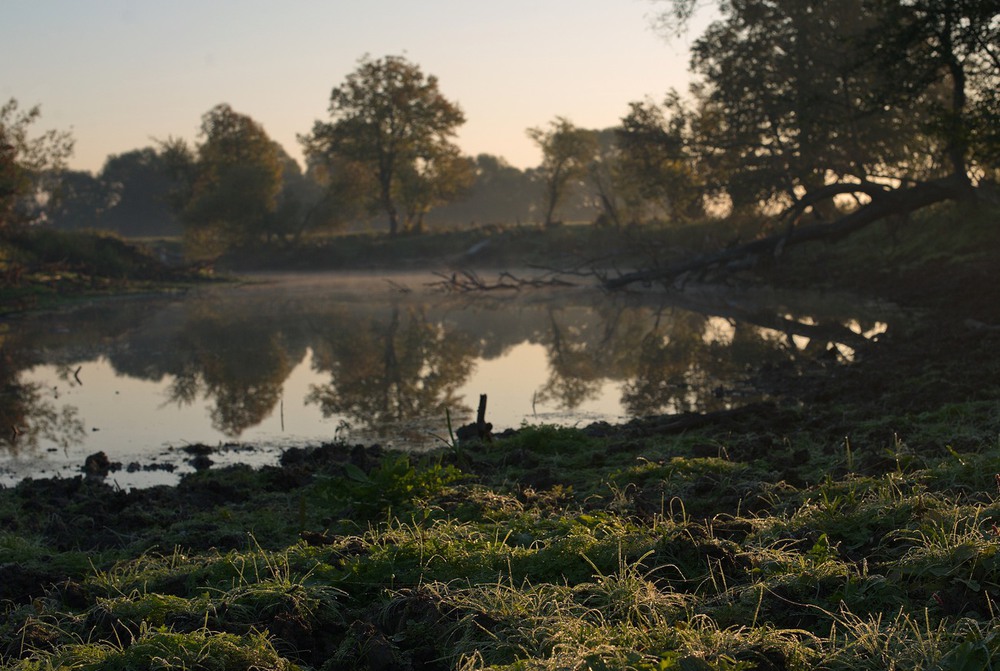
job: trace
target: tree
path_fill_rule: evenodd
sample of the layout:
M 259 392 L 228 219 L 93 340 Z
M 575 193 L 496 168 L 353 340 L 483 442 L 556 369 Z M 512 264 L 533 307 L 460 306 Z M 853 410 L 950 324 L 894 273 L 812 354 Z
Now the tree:
M 172 183 L 164 158 L 153 146 L 109 156 L 98 177 L 111 196 L 111 202 L 100 218 L 101 226 L 125 236 L 155 236 L 176 235 L 182 232 L 181 225 L 167 203 Z
M 428 218 L 434 225 L 499 224 L 521 222 L 529 219 L 537 205 L 532 198 L 525 196 L 538 189 L 532 173 L 510 165 L 501 157 L 488 154 L 479 154 L 471 165 L 474 174 L 471 186 L 463 193 L 461 198 L 434 210 Z
M 372 194 L 379 192 L 375 178 L 363 164 L 338 155 L 320 153 L 307 148 L 306 155 L 307 168 L 306 175 L 319 189 L 318 200 L 308 213 L 307 226 L 310 230 L 324 229 L 331 230 L 339 229 L 356 222 L 366 222 L 372 215 Z
M 400 175 L 400 199 L 405 209 L 408 226 L 418 232 L 423 230 L 424 216 L 437 206 L 450 202 L 460 195 L 468 192 L 475 179 L 475 170 L 473 160 L 460 154 L 456 147 L 429 160 L 419 160 L 403 168 Z
M 919 137 L 919 118 L 898 107 L 879 108 L 875 101 L 878 66 L 859 48 L 873 26 L 873 16 L 863 8 L 866 0 L 814 0 L 792 3 L 771 3 L 758 0 L 740 0 L 727 5 L 725 20 L 714 23 L 694 45 L 692 65 L 705 78 L 709 102 L 722 108 L 726 113 L 709 148 L 724 155 L 731 166 L 729 193 L 735 204 L 770 203 L 786 206 L 833 181 L 868 181 L 873 175 L 899 176 L 897 168 L 914 155 L 914 140 Z
M 997 121 L 1000 117 L 1000 7 L 995 0 L 872 0 L 879 22 L 871 40 L 882 74 L 882 89 L 896 92 L 899 98 L 922 96 L 929 103 L 930 133 L 939 142 L 941 161 L 953 175 L 968 178 L 971 169 L 996 168 L 1000 163 L 1000 134 L 997 130 Z M 929 98 L 925 92 L 940 89 L 939 95 Z
M 613 225 L 619 229 L 625 223 L 639 223 L 640 198 L 636 186 L 627 180 L 622 170 L 623 165 L 621 151 L 613 128 L 595 132 L 597 151 L 588 167 L 587 176 L 600 213 L 596 222 L 600 225 Z
M 770 202 L 800 210 L 821 204 L 845 192 L 869 197 L 896 184 L 910 185 L 951 175 L 956 182 L 967 182 L 975 137 L 988 140 L 975 149 L 983 156 L 989 156 L 997 103 L 1000 23 L 996 0 L 805 0 L 788 4 L 754 0 L 736 0 L 720 3 L 721 17 L 693 45 L 692 68 L 703 77 L 704 100 L 722 114 L 707 152 L 725 156 L 730 169 L 729 193 L 737 203 Z M 673 18 L 690 16 L 695 0 L 672 0 Z
M 995 170 L 998 154 L 996 123 L 1000 113 L 1000 10 L 995 0 L 813 0 L 781 3 L 764 0 L 728 0 L 719 3 L 722 15 L 694 44 L 693 67 L 703 78 L 703 99 L 717 129 L 697 151 L 729 167 L 728 193 L 736 204 L 769 204 L 785 221 L 782 232 L 702 258 L 665 268 L 634 273 L 605 282 L 611 288 L 639 281 L 663 280 L 754 256 L 773 256 L 793 244 L 845 236 L 888 217 L 901 217 L 941 201 L 964 199 L 974 194 L 974 180 Z M 683 17 L 697 0 L 671 0 L 676 14 Z M 812 209 L 820 221 L 803 225 L 803 216 Z M 849 212 L 838 207 L 846 196 L 854 203 Z
M 366 56 L 360 60 L 357 70 L 349 75 L 343 84 L 332 90 L 329 109 L 331 121 L 317 121 L 310 136 L 302 138 L 308 153 L 320 156 L 330 164 L 350 165 L 361 181 L 374 187 L 363 192 L 367 206 L 388 216 L 390 235 L 397 235 L 401 223 L 406 230 L 414 226 L 428 209 L 457 190 L 446 186 L 447 182 L 455 179 L 455 172 L 443 166 L 456 167 L 457 148 L 450 140 L 465 119 L 461 109 L 440 94 L 437 77 L 424 75 L 419 67 L 396 55 L 373 60 Z
M 51 130 L 33 138 L 29 137 L 29 129 L 40 117 L 41 113 L 39 105 L 20 113 L 17 100 L 12 98 L 0 108 L 0 231 L 7 231 L 16 225 L 34 222 L 43 214 L 45 204 L 51 202 L 58 184 L 59 173 L 65 169 L 67 159 L 72 155 L 74 141 L 68 132 Z
M 66 170 L 61 173 L 58 197 L 58 202 L 46 213 L 47 224 L 57 229 L 70 230 L 102 229 L 102 216 L 112 203 L 112 198 L 103 182 L 89 172 Z
M 695 114 L 683 108 L 677 93 L 671 92 L 662 107 L 649 101 L 631 103 L 629 112 L 616 132 L 620 155 L 621 170 L 627 180 L 635 185 L 643 199 L 653 204 L 672 221 L 685 220 L 704 215 L 704 199 L 712 194 L 713 187 L 704 174 L 706 162 L 697 152 L 698 143 L 695 136 Z
M 545 189 L 543 198 L 544 222 L 547 227 L 555 224 L 554 213 L 567 194 L 571 183 L 586 176 L 588 168 L 597 153 L 597 141 L 593 132 L 574 126 L 571 121 L 563 117 L 557 117 L 547 129 L 538 127 L 528 129 L 527 134 L 542 150 L 542 162 L 538 170 L 543 180 Z
M 216 253 L 229 246 L 250 244 L 271 233 L 268 227 L 273 223 L 282 184 L 283 163 L 276 146 L 260 125 L 248 116 L 235 112 L 228 104 L 219 104 L 203 116 L 200 135 L 204 140 L 191 151 L 182 140 L 169 140 L 163 144 L 163 154 L 177 183 L 172 200 L 185 227 L 185 235 L 189 243 L 197 244 L 203 252 Z
M 290 238 L 297 242 L 308 230 L 320 229 L 326 222 L 322 221 L 320 216 L 321 201 L 323 197 L 323 188 L 315 179 L 313 174 L 303 173 L 297 162 L 277 143 L 273 143 L 282 166 L 281 179 L 281 187 L 278 198 L 277 207 L 269 219 L 265 231 L 269 239 L 274 235 L 285 242 Z

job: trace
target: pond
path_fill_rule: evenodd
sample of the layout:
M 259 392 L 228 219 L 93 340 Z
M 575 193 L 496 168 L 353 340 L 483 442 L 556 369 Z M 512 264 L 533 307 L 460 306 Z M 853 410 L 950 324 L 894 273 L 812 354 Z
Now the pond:
M 449 429 L 474 420 L 481 393 L 487 395 L 487 417 L 496 432 L 530 423 L 584 426 L 599 421 L 614 423 L 645 415 L 729 409 L 767 396 L 755 383 L 757 371 L 816 357 L 849 361 L 858 347 L 896 327 L 899 316 L 888 306 L 861 304 L 848 296 L 784 296 L 765 290 L 689 289 L 679 293 L 607 294 L 591 286 L 473 293 L 443 292 L 434 275 L 323 275 L 261 275 L 239 284 L 214 285 L 181 294 L 107 299 L 1 323 L 0 484 L 9 485 L 24 478 L 78 475 L 88 455 L 101 451 L 116 465 L 108 479 L 125 488 L 175 482 L 181 473 L 209 465 L 274 463 L 284 449 L 343 440 L 425 450 L 450 439 Z

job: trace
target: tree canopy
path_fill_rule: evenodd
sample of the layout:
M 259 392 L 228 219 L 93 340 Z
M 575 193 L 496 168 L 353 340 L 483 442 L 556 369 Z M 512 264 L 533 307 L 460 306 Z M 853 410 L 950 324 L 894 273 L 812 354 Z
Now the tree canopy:
M 844 236 L 887 217 L 900 217 L 942 201 L 970 198 L 977 184 L 998 174 L 998 120 L 1000 113 L 1000 9 L 995 0 L 801 0 L 793 3 L 768 0 L 725 0 L 718 3 L 720 15 L 693 44 L 692 67 L 701 78 L 692 91 L 694 101 L 671 113 L 687 130 L 683 145 L 694 159 L 705 182 L 738 207 L 780 214 L 785 223 L 772 235 L 693 261 L 682 261 L 671 267 L 633 273 L 606 283 L 610 286 L 667 278 L 753 256 L 774 255 L 787 246 L 813 240 Z M 669 0 L 670 8 L 661 15 L 664 25 L 679 30 L 697 6 L 697 0 Z M 675 139 L 665 133 L 659 142 L 667 150 Z
M 164 144 L 163 153 L 171 167 L 176 184 L 172 200 L 185 227 L 185 234 L 189 242 L 196 244 L 205 252 L 216 253 L 231 245 L 248 244 L 273 234 L 279 194 L 282 184 L 283 163 L 277 147 L 259 124 L 248 116 L 235 112 L 228 104 L 219 104 L 203 116 L 200 135 L 202 141 L 192 150 L 181 140 L 169 140 Z
M 384 213 L 388 219 L 390 234 L 395 235 L 402 228 L 419 228 L 423 215 L 433 207 L 453 197 L 471 182 L 472 169 L 452 141 L 457 128 L 466 121 L 461 109 L 443 96 L 433 75 L 425 76 L 419 67 L 398 56 L 387 56 L 376 61 L 366 56 L 342 84 L 333 89 L 330 99 L 330 121 L 317 121 L 311 134 L 303 139 L 308 154 L 328 165 L 332 181 L 340 184 L 341 191 L 363 197 L 367 209 Z M 342 177 L 350 178 L 359 188 L 347 188 L 340 181 Z
M 583 179 L 596 156 L 598 149 L 597 139 L 593 131 L 577 127 L 566 117 L 558 117 L 547 128 L 537 127 L 527 129 L 528 135 L 542 151 L 542 161 L 538 171 L 544 185 L 543 202 L 544 222 L 547 227 L 555 224 L 555 211 L 567 195 L 574 180 Z
M 869 197 L 885 189 L 916 184 L 950 176 L 959 186 L 996 159 L 1000 25 L 997 3 L 989 0 L 808 0 L 781 3 L 764 0 L 729 0 L 718 3 L 721 16 L 693 43 L 692 68 L 702 78 L 695 96 L 700 108 L 694 112 L 711 131 L 698 134 L 695 147 L 707 166 L 713 167 L 735 204 L 770 203 L 786 207 L 814 207 L 821 201 L 848 192 Z M 695 0 L 672 0 L 670 9 L 660 17 L 676 29 L 695 10 Z
M 36 106 L 21 112 L 17 100 L 12 98 L 0 107 L 0 230 L 6 230 L 15 225 L 32 222 L 40 216 L 43 205 L 54 197 L 59 173 L 65 169 L 67 159 L 72 155 L 74 142 L 72 136 L 66 131 L 50 130 L 35 137 L 30 136 L 30 128 L 41 116 L 40 106 Z
M 696 116 L 685 111 L 676 93 L 672 93 L 662 108 L 651 101 L 634 102 L 615 133 L 617 142 L 620 168 L 623 178 L 640 198 L 652 204 L 670 220 L 677 221 L 704 214 L 703 204 L 706 195 L 712 188 L 703 173 L 704 160 L 699 160 L 696 140 L 691 127 Z
M 167 202 L 171 186 L 168 170 L 163 157 L 154 147 L 145 147 L 109 157 L 102 168 L 99 178 L 111 195 L 112 202 L 101 218 L 104 226 L 126 236 L 174 235 L 181 233 L 180 224 L 170 211 Z
M 180 222 L 171 211 L 167 201 L 172 185 L 164 157 L 152 146 L 108 157 L 101 171 L 95 175 L 81 171 L 63 171 L 61 175 L 58 202 L 47 214 L 47 223 L 57 229 L 70 230 L 92 229 L 109 230 L 124 236 L 172 236 L 182 233 Z

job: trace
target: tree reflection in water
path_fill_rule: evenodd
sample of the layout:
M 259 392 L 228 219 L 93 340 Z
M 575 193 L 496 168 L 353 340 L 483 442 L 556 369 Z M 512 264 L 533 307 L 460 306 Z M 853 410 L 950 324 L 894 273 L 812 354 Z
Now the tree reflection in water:
M 213 403 L 210 414 L 213 427 L 228 437 L 237 438 L 246 430 L 257 425 L 272 413 L 281 399 L 283 386 L 295 363 L 284 341 L 282 330 L 267 320 L 244 314 L 233 315 L 203 311 L 191 318 L 178 336 L 174 350 L 180 355 L 179 366 L 173 370 L 175 376 L 168 388 L 168 401 L 179 404 L 192 404 L 201 396 Z
M 732 407 L 736 398 L 752 394 L 747 379 L 750 371 L 776 359 L 786 359 L 787 355 L 776 338 L 758 328 L 738 323 L 713 319 L 689 312 L 671 311 L 643 338 L 638 355 L 636 369 L 623 391 L 623 404 L 632 417 L 667 412 L 710 412 Z
M 65 449 L 81 441 L 85 435 L 83 425 L 75 407 L 67 405 L 58 406 L 44 394 L 41 385 L 21 382 L 21 372 L 31 365 L 26 356 L 26 350 L 18 347 L 8 337 L 0 348 L 0 446 L 13 454 L 36 451 L 42 441 Z
M 387 318 L 374 317 L 367 321 L 357 320 L 330 329 L 314 347 L 314 369 L 331 375 L 329 384 L 313 385 L 306 402 L 318 405 L 325 416 L 344 415 L 372 429 L 379 429 L 407 420 L 433 417 L 440 418 L 448 411 L 458 414 L 468 413 L 469 409 L 456 396 L 456 392 L 468 378 L 477 352 L 471 334 L 451 328 L 446 322 L 433 322 L 428 319 L 425 306 L 409 306 L 403 316 L 400 306 L 392 306 Z
M 545 347 L 548 371 L 506 371 L 511 377 L 535 387 L 516 392 L 558 411 L 571 422 L 576 411 L 598 401 L 630 417 L 672 412 L 721 410 L 754 399 L 753 374 L 762 367 L 825 355 L 834 343 L 838 352 L 848 352 L 868 341 L 857 331 L 883 328 L 878 319 L 841 306 L 824 317 L 820 309 L 738 309 L 732 296 L 706 308 L 676 296 L 639 299 L 578 292 L 539 294 L 498 301 L 456 301 L 438 296 L 358 293 L 352 298 L 331 298 L 326 284 L 314 288 L 286 287 L 280 291 L 255 288 L 224 289 L 198 298 L 157 304 L 125 302 L 13 324 L 0 342 L 0 445 L 15 449 L 41 444 L 65 446 L 83 439 L 83 423 L 71 407 L 58 407 L 49 389 L 22 382 L 22 372 L 40 364 L 63 367 L 63 383 L 73 383 L 72 372 L 79 364 L 105 358 L 116 374 L 157 383 L 165 392 L 168 405 L 204 405 L 214 430 L 236 439 L 290 402 L 318 408 L 324 418 L 345 419 L 358 428 L 386 435 L 418 420 L 429 420 L 439 432 L 447 410 L 457 423 L 472 410 L 463 394 L 491 393 L 490 383 L 469 392 L 477 362 L 503 358 L 523 344 Z M 300 386 L 303 397 L 287 398 L 289 379 L 311 353 L 311 379 Z

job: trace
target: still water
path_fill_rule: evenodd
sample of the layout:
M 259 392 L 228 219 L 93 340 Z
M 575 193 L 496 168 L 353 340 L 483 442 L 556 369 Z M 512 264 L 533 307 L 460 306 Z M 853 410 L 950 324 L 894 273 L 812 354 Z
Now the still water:
M 596 421 L 618 422 L 645 415 L 731 408 L 767 395 L 754 384 L 757 371 L 818 356 L 848 361 L 859 346 L 889 330 L 894 319 L 886 306 L 861 305 L 849 298 L 690 290 L 678 294 L 608 295 L 590 287 L 465 294 L 442 292 L 434 276 L 329 275 L 259 276 L 246 283 L 214 286 L 176 295 L 100 300 L 70 309 L 0 322 L 0 484 L 9 485 L 23 478 L 78 475 L 87 455 L 100 451 L 122 466 L 107 477 L 125 488 L 175 482 L 180 473 L 191 471 L 193 446 L 208 446 L 212 463 L 274 463 L 284 448 L 342 440 L 424 449 L 448 439 L 448 417 L 454 427 L 473 420 L 480 394 L 488 395 L 487 418 L 497 431 L 530 423 L 586 425 Z

